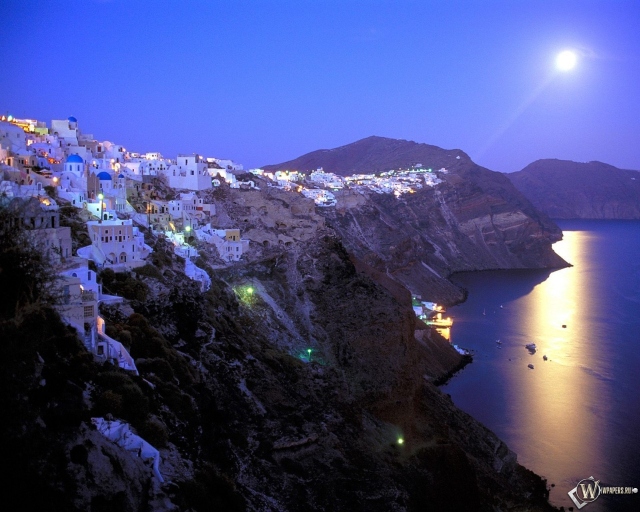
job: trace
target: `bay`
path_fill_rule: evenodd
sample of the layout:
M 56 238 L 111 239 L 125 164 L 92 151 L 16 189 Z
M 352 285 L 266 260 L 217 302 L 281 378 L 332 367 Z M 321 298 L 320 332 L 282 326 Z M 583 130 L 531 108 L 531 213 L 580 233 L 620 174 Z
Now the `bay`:
M 574 266 L 556 271 L 495 271 L 457 274 L 453 280 L 469 291 L 468 301 L 448 311 L 454 319 L 452 342 L 472 351 L 475 361 L 442 388 L 457 405 L 490 428 L 516 452 L 520 463 L 547 479 L 551 487 L 550 501 L 557 506 L 576 507 L 567 494 L 580 480 L 593 476 L 601 485 L 640 487 L 640 221 L 557 221 L 564 234 L 563 240 L 554 244 L 554 250 Z M 640 510 L 640 494 L 627 496 L 601 496 L 587 507 L 588 511 Z M 532 354 L 524 346 L 534 342 L 537 350 Z

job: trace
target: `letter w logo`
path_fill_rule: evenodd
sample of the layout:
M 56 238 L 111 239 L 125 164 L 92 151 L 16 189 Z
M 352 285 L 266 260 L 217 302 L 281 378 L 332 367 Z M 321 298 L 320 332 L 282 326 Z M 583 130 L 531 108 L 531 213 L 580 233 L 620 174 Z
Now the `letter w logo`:
M 582 490 L 583 500 L 586 501 L 594 501 L 598 497 L 600 489 L 599 488 L 599 481 L 596 481 L 592 484 L 587 484 L 581 483 L 580 486 Z
M 578 509 L 580 509 L 594 501 L 599 497 L 601 490 L 599 486 L 599 479 L 597 482 L 593 476 L 591 477 L 580 481 L 577 486 L 567 493 Z M 582 496 L 579 496 L 578 489 L 580 488 Z

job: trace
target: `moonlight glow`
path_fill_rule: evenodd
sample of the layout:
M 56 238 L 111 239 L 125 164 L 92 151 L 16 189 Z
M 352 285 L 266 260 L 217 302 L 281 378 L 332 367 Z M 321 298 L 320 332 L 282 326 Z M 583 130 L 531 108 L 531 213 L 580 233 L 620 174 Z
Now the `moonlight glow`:
M 562 71 L 566 71 L 570 70 L 575 67 L 577 61 L 577 57 L 574 52 L 569 50 L 565 50 L 559 54 L 556 59 L 556 65 L 558 69 Z

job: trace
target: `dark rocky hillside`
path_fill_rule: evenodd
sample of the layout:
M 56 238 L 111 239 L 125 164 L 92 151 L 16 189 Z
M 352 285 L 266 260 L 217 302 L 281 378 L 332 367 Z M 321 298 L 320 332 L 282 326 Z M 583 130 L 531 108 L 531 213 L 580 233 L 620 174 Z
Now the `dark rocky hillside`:
M 331 172 L 343 176 L 362 173 L 376 173 L 401 168 L 407 168 L 420 164 L 426 167 L 431 167 L 435 170 L 443 167 L 454 170 L 469 164 L 470 158 L 462 151 L 457 149 L 449 150 L 444 150 L 436 146 L 410 141 L 375 136 L 371 136 L 350 144 L 332 149 L 324 149 L 311 152 L 289 161 L 278 164 L 266 165 L 262 168 L 269 171 L 282 170 L 312 171 L 321 167 L 327 172 Z
M 468 162 L 466 168 L 440 175 L 444 182 L 433 188 L 427 187 L 414 194 L 407 194 L 398 199 L 390 195 L 354 192 L 337 193 L 338 203 L 336 210 L 327 211 L 327 224 L 340 232 L 347 248 L 372 267 L 395 278 L 415 293 L 431 300 L 451 304 L 462 300 L 461 291 L 451 285 L 447 278 L 454 272 L 491 269 L 561 267 L 567 264 L 551 250 L 551 244 L 561 238 L 561 232 L 549 218 L 535 209 L 502 175 Z
M 4 481 L 6 502 L 19 502 L 27 509 L 61 510 L 186 511 L 250 510 L 255 511 L 341 510 L 550 511 L 544 480 L 519 465 L 515 454 L 491 432 L 459 409 L 435 385 L 467 362 L 449 343 L 414 317 L 410 290 L 442 304 L 460 301 L 464 293 L 447 280 L 452 271 L 497 268 L 553 267 L 564 264 L 550 249 L 562 233 L 524 198 L 503 175 L 478 167 L 463 154 L 450 158 L 446 151 L 428 145 L 432 160 L 413 162 L 436 168 L 447 167 L 440 184 L 399 198 L 353 189 L 338 193 L 338 207 L 324 210 L 300 194 L 272 188 L 255 176 L 259 190 L 231 189 L 225 184 L 207 193 L 216 206 L 215 227 L 240 227 L 251 248 L 240 263 L 225 266 L 211 247 L 195 241 L 201 255 L 195 263 L 210 274 L 212 286 L 205 294 L 183 274 L 184 263 L 163 239 L 145 235 L 154 250 L 146 265 L 129 272 L 99 271 L 104 291 L 127 299 L 121 304 L 101 307 L 108 335 L 121 342 L 135 359 L 139 377 L 109 364 L 98 364 L 56 314 L 47 267 L 17 233 L 0 233 L 0 289 L 12 291 L 0 296 L 0 394 L 5 420 L 0 431 L 0 456 L 12 472 Z M 161 451 L 162 484 L 140 460 L 100 435 L 90 424 L 93 416 L 121 419 Z M 60 210 L 77 246 L 87 235 L 80 211 L 66 206 Z M 427 146 L 376 138 L 371 143 L 401 147 Z
M 369 173 L 409 167 L 418 164 L 434 170 L 446 168 L 448 172 L 436 173 L 445 182 L 433 188 L 427 187 L 414 194 L 407 194 L 398 199 L 392 196 L 351 190 L 337 192 L 338 208 L 325 211 L 326 223 L 340 233 L 348 250 L 373 268 L 398 280 L 412 291 L 432 300 L 449 304 L 462 300 L 462 292 L 446 279 L 455 271 L 515 268 L 559 267 L 567 264 L 551 250 L 551 244 L 561 238 L 561 230 L 544 214 L 537 210 L 503 175 L 478 166 L 461 150 L 447 150 L 425 144 L 380 137 L 370 137 L 342 147 L 309 153 L 289 162 L 264 167 L 268 169 L 313 170 L 319 167 L 338 174 Z
M 129 274 L 101 272 L 106 291 L 123 293 L 128 303 L 102 309 L 110 335 L 126 344 L 136 359 L 139 377 L 109 365 L 97 365 L 51 307 L 39 302 L 46 290 L 31 282 L 28 296 L 21 292 L 4 300 L 0 322 L 3 420 L 0 453 L 12 472 L 5 480 L 5 500 L 50 510 L 279 510 L 549 510 L 544 481 L 517 464 L 515 455 L 494 435 L 456 407 L 432 382 L 460 364 L 460 357 L 442 338 L 418 330 L 407 292 L 357 267 L 332 230 L 323 228 L 303 243 L 265 248 L 248 263 L 212 272 L 212 288 L 203 295 L 179 270 L 180 264 L 162 242 L 155 244 L 154 263 Z M 164 484 L 160 484 L 140 461 L 101 436 L 90 425 L 90 417 L 108 415 L 125 420 L 161 450 Z M 1 278 L 12 275 L 15 256 L 23 251 L 5 240 L 0 256 Z M 227 191 L 226 210 L 232 213 L 242 191 Z
M 131 273 L 100 272 L 105 291 L 125 296 L 125 304 L 101 308 L 109 335 L 124 343 L 135 358 L 141 376 L 132 375 L 114 366 L 96 364 L 46 301 L 46 279 L 35 259 L 34 279 L 4 297 L 0 325 L 3 416 L 0 455 L 13 472 L 5 482 L 5 499 L 25 506 L 59 510 L 246 510 L 269 511 L 326 510 L 550 510 L 544 481 L 517 464 L 516 456 L 493 434 L 459 409 L 433 385 L 463 362 L 447 342 L 415 320 L 408 291 L 397 281 L 346 249 L 340 233 L 324 223 L 309 200 L 277 190 L 245 191 L 222 188 L 214 192 L 221 224 L 242 222 L 256 240 L 287 236 L 287 244 L 253 243 L 248 261 L 231 267 L 214 269 L 205 249 L 198 263 L 210 272 L 213 287 L 204 294 L 181 273 L 182 264 L 161 239 L 155 243 L 152 263 Z M 90 417 L 108 415 L 126 421 L 161 451 L 165 484 L 160 484 L 144 464 L 91 429 Z M 0 279 L 13 279 L 23 246 L 3 237 Z
M 566 219 L 640 219 L 640 171 L 623 170 L 601 162 L 580 163 L 553 159 L 545 159 L 531 163 L 521 171 L 512 173 L 506 175 L 511 181 L 537 208 L 553 218 Z

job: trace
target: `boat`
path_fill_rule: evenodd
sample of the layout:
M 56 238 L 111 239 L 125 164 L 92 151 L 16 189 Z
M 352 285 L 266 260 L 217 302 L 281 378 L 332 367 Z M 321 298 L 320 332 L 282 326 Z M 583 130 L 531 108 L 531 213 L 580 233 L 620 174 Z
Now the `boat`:
M 530 363 L 529 365 L 528 363 L 528 368 L 530 369 L 534 369 L 534 365 Z
M 483 313 L 482 314 L 486 316 L 486 309 L 487 308 L 483 309 Z
M 549 360 L 548 359 L 546 355 L 543 355 L 543 360 L 545 361 Z
M 536 346 L 535 343 L 528 343 L 530 344 L 526 344 L 525 347 L 526 348 L 529 350 L 533 350 L 534 351 L 536 350 Z
M 500 305 L 500 308 L 503 309 L 503 305 Z
M 500 339 L 497 339 L 496 342 L 497 344 L 501 344 L 502 343 Z

